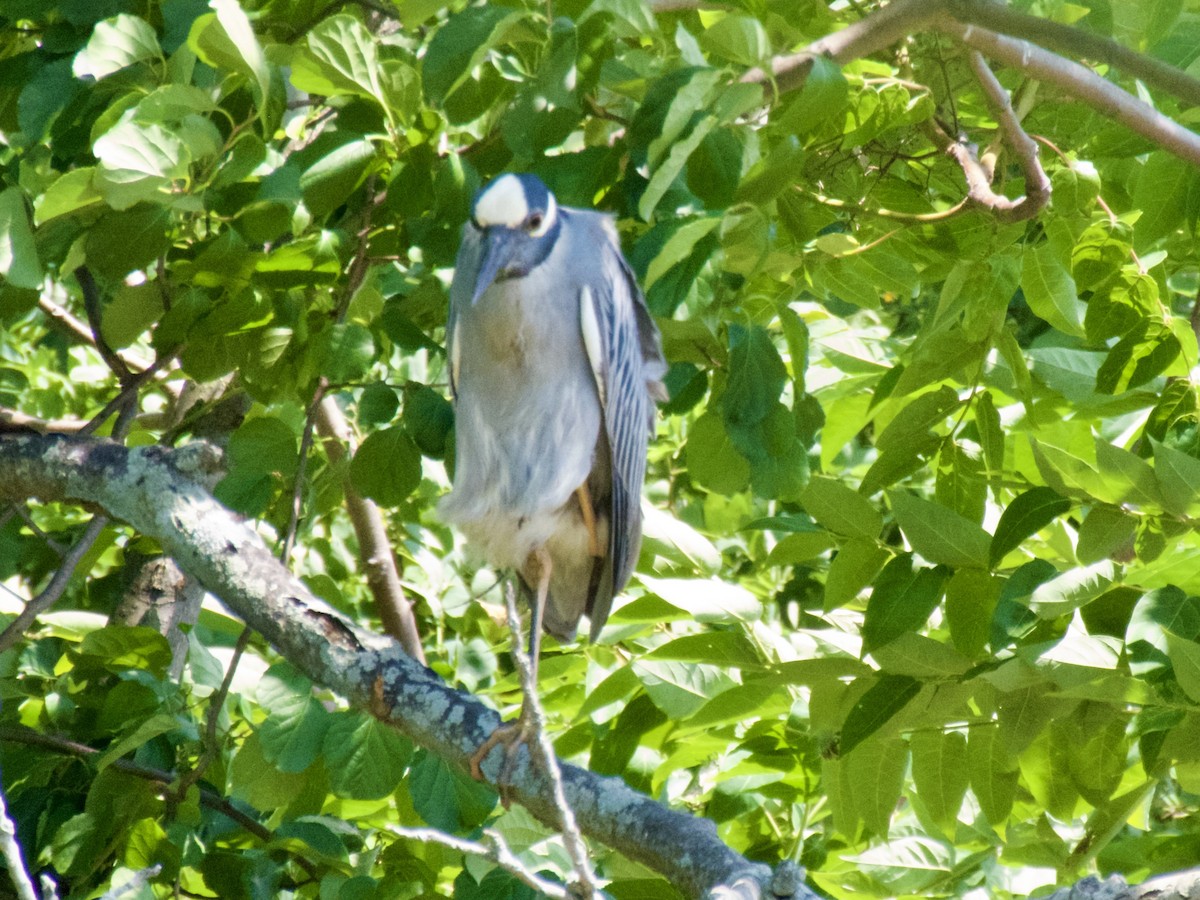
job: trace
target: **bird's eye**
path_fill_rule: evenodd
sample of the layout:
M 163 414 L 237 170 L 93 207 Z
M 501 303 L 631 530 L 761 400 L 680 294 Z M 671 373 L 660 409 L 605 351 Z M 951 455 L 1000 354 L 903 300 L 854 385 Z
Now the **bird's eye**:
M 527 223 L 528 230 L 532 232 L 537 232 L 541 227 L 543 223 L 543 216 L 540 214 L 535 214 L 530 216 Z

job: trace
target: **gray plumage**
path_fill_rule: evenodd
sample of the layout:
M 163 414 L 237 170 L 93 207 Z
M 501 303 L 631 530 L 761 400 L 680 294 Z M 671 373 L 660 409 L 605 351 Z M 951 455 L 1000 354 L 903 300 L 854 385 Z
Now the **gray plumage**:
M 611 218 L 593 211 L 560 207 L 536 177 L 509 175 L 492 182 L 477 197 L 471 221 L 465 227 L 451 291 L 447 337 L 456 409 L 456 451 L 453 489 L 438 506 L 443 519 L 461 529 L 473 549 L 494 567 L 516 569 L 529 593 L 536 593 L 539 570 L 532 555 L 541 551 L 550 561 L 549 590 L 542 621 L 545 630 L 564 639 L 573 635 L 584 612 L 590 614 L 593 640 L 607 619 L 614 595 L 624 587 L 636 562 L 641 540 L 640 496 L 664 365 L 656 328 L 620 248 Z M 594 535 L 588 530 L 584 505 L 589 499 L 595 513 Z

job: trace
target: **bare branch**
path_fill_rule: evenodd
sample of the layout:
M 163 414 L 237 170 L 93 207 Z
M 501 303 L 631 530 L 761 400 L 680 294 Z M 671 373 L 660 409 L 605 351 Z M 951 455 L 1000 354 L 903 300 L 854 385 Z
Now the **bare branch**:
M 297 667 L 356 706 L 397 727 L 417 743 L 466 771 L 472 755 L 499 723 L 499 715 L 470 696 L 449 688 L 439 676 L 415 662 L 389 639 L 363 631 L 319 599 L 275 560 L 256 532 L 215 502 L 199 482 L 218 466 L 217 453 L 203 445 L 189 445 L 174 452 L 161 447 L 126 448 L 110 442 L 77 440 L 58 436 L 0 436 L 0 497 L 15 498 L 72 499 L 99 504 L 115 517 L 158 540 L 168 554 Z M 562 765 L 564 792 L 585 834 L 662 873 L 686 894 L 699 898 L 716 885 L 731 884 L 746 876 L 764 885 L 772 875 L 767 865 L 750 862 L 722 843 L 712 822 L 666 808 L 633 790 L 620 778 L 602 777 L 570 765 Z M 506 786 L 507 794 L 553 828 L 558 818 L 545 775 L 532 765 L 528 748 L 520 749 Z M 811 900 L 815 895 L 803 889 L 797 896 Z
M 101 299 L 99 289 L 89 269 L 85 266 L 78 266 L 74 273 L 80 286 L 93 340 L 92 342 L 106 364 L 117 377 L 123 388 L 132 380 L 132 373 L 125 363 L 108 344 L 102 333 L 101 322 Z
M 359 494 L 347 475 L 343 480 L 346 508 L 359 543 L 359 550 L 370 590 L 386 632 L 399 641 L 409 655 L 423 665 L 425 658 L 412 606 L 403 589 L 381 513 L 375 503 Z M 324 439 L 324 448 L 332 464 L 336 467 L 347 457 L 347 447 L 353 449 L 353 440 L 349 426 L 334 398 L 326 395 L 317 408 L 316 423 L 318 431 Z
M 1049 203 L 1051 188 L 1050 181 L 1039 161 L 1037 144 L 1025 133 L 1011 104 L 1010 97 L 979 53 L 972 50 L 968 55 L 971 66 L 997 118 L 1004 143 L 1012 149 L 1021 164 L 1026 186 L 1026 195 L 1015 202 L 994 194 L 995 202 L 991 207 L 1002 222 L 1022 221 L 1033 217 Z
M 64 593 L 80 562 L 90 549 L 109 522 L 109 518 L 98 514 L 90 521 L 81 537 L 64 557 L 61 565 L 45 588 L 28 602 L 18 615 L 0 634 L 0 652 L 9 649 L 22 637 L 38 616 L 50 609 Z
M 1193 105 L 1200 105 L 1200 81 L 1177 68 L 1145 54 L 1134 51 L 1111 39 L 1102 37 L 1086 30 L 1017 11 L 1010 6 L 986 0 L 950 0 L 950 10 L 961 23 L 977 25 L 998 33 L 1024 39 L 1071 58 L 1085 58 L 1114 67 L 1154 87 L 1164 90 Z
M 529 870 L 511 851 L 498 833 L 490 830 L 485 831 L 481 842 L 471 841 L 428 828 L 415 828 L 387 825 L 386 830 L 397 837 L 422 843 L 439 845 L 463 854 L 473 855 L 490 860 L 528 886 L 553 900 L 570 900 L 571 895 L 562 886 L 546 880 Z
M 802 87 L 816 58 L 823 56 L 840 65 L 882 50 L 923 29 L 946 11 L 946 0 L 896 0 L 846 28 L 821 38 L 796 53 L 778 56 L 772 59 L 769 75 L 760 68 L 750 69 L 740 80 L 747 82 L 761 82 L 774 81 L 780 94 Z
M 1073 62 L 1024 40 L 1006 37 L 976 26 L 942 18 L 933 22 L 932 26 L 992 59 L 1013 67 L 1032 77 L 1057 87 L 1193 165 L 1200 166 L 1200 136 L 1186 128 L 1109 82 L 1081 64 Z

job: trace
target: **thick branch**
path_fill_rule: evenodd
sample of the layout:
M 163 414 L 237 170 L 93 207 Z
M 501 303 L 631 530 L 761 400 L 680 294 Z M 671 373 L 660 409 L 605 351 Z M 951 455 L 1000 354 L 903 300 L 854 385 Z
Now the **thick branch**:
M 741 81 L 762 82 L 773 80 L 781 94 L 802 87 L 816 57 L 824 56 L 841 65 L 884 49 L 925 28 L 938 17 L 946 13 L 947 0 L 896 0 L 866 17 L 841 30 L 821 38 L 797 53 L 778 56 L 772 59 L 770 76 L 759 68 L 750 69 Z
M 1170 119 L 1085 67 L 1025 41 L 1007 37 L 984 29 L 950 20 L 938 19 L 933 26 L 992 59 L 1013 67 L 1031 77 L 1053 85 L 1194 165 L 1200 166 L 1200 136 Z
M 450 689 L 436 674 L 416 663 L 394 641 L 359 629 L 317 598 L 274 559 L 257 534 L 213 500 L 199 482 L 218 465 L 215 452 L 201 444 L 174 451 L 159 447 L 127 448 L 111 443 L 53 436 L 23 435 L 0 438 L 0 495 L 10 499 L 78 500 L 94 503 L 158 541 L 180 565 L 302 671 L 466 771 L 471 755 L 499 723 L 499 715 L 468 695 Z M 749 862 L 720 841 L 713 823 L 668 809 L 631 789 L 622 779 L 597 776 L 574 766 L 562 765 L 565 791 L 584 833 L 658 871 L 690 896 L 703 897 L 711 888 L 747 878 L 764 885 L 771 875 L 769 867 Z M 510 796 L 548 824 L 558 818 L 545 779 L 530 763 L 527 749 L 522 749 L 506 786 Z M 500 762 L 493 756 L 483 769 L 494 782 Z M 795 896 L 814 898 L 803 886 Z
M 1027 40 L 1072 58 L 1084 58 L 1113 67 L 1192 104 L 1200 105 L 1200 81 L 1171 65 L 1083 29 L 1020 12 L 1008 6 L 988 0 L 950 0 L 950 10 L 961 23 L 978 25 L 998 33 Z

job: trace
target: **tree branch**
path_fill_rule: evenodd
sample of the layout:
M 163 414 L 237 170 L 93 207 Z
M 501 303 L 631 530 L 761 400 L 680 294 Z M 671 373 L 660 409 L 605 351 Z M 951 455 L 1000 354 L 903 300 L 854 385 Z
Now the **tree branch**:
M 60 566 L 45 588 L 29 601 L 13 621 L 0 634 L 0 653 L 11 648 L 24 634 L 40 614 L 50 609 L 66 590 L 78 564 L 110 522 L 105 515 L 97 515 L 91 519 L 81 537 L 64 557 Z
M 179 564 L 303 672 L 409 736 L 412 740 L 466 771 L 471 756 L 500 722 L 499 715 L 475 699 L 448 687 L 436 674 L 414 662 L 394 641 L 358 628 L 320 600 L 276 561 L 252 528 L 215 502 L 199 482 L 220 463 L 213 448 L 195 443 L 174 452 L 161 447 L 126 448 L 106 441 L 77 440 L 59 436 L 22 435 L 0 437 L 0 497 L 87 501 L 104 507 L 109 513 L 157 540 Z M 620 778 L 602 777 L 565 763 L 562 768 L 566 796 L 584 833 L 659 872 L 688 895 L 701 898 L 715 887 L 747 879 L 764 886 L 771 876 L 769 866 L 750 862 L 723 844 L 712 822 L 666 808 L 633 790 Z M 558 816 L 545 777 L 530 762 L 528 748 L 521 748 L 506 787 L 510 796 L 552 827 Z M 483 771 L 494 784 L 500 763 L 489 760 Z M 795 897 L 816 898 L 801 886 Z
M 1200 81 L 1177 68 L 1147 55 L 1132 50 L 1111 39 L 1102 37 L 1083 29 L 1020 12 L 1006 5 L 986 0 L 950 0 L 950 9 L 956 19 L 965 24 L 977 25 L 998 33 L 1027 40 L 1066 56 L 1086 58 L 1111 66 L 1194 105 L 1200 105 Z
M 937 29 L 990 58 L 1015 68 L 1031 77 L 1055 86 L 1193 165 L 1200 166 L 1200 135 L 1185 128 L 1085 67 L 1034 45 L 1027 41 L 1007 37 L 982 28 L 952 20 L 938 19 L 931 24 Z
M 816 58 L 823 56 L 840 65 L 882 50 L 921 30 L 947 10 L 947 0 L 896 0 L 846 28 L 821 38 L 797 53 L 778 56 L 771 60 L 771 73 L 766 73 L 760 68 L 750 69 L 740 80 L 748 82 L 763 82 L 774 81 L 780 94 L 802 87 Z
M 359 543 L 359 550 L 369 587 L 386 632 L 399 641 L 409 655 L 424 665 L 425 658 L 412 606 L 402 587 L 384 522 L 376 504 L 358 493 L 347 474 L 343 479 L 346 508 Z M 317 407 L 316 428 L 323 439 L 326 453 L 334 467 L 343 462 L 353 441 L 349 426 L 334 398 L 326 396 Z

